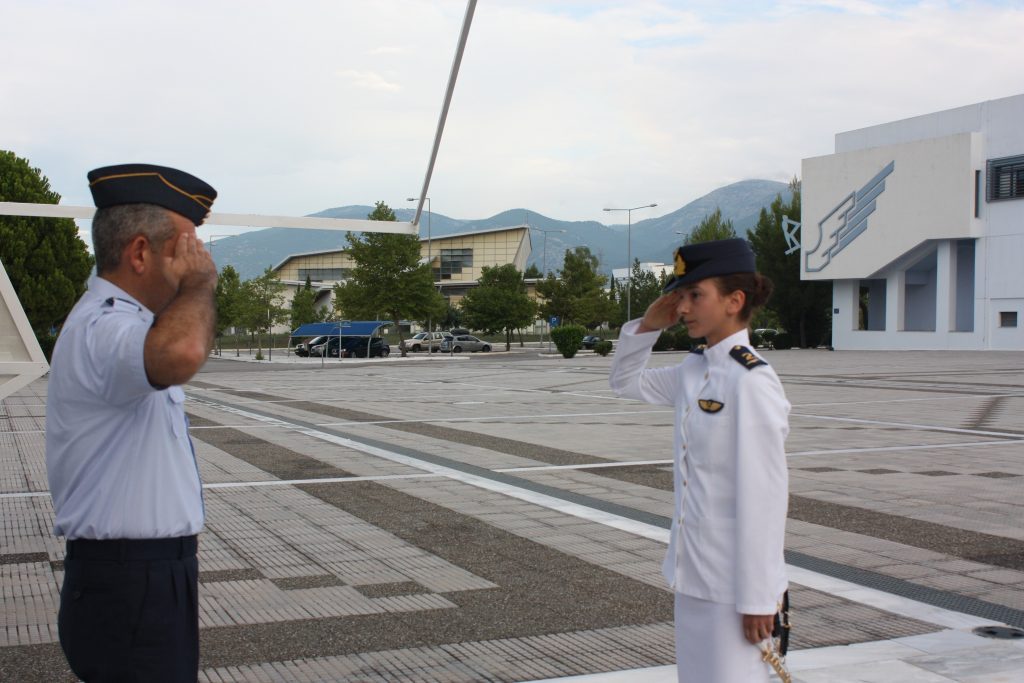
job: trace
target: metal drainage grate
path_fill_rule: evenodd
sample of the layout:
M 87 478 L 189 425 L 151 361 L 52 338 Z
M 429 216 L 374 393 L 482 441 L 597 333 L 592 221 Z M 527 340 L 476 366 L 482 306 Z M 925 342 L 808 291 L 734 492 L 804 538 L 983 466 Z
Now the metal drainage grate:
M 984 637 L 996 639 L 1008 639 L 1013 640 L 1020 639 L 1024 639 L 1024 630 L 1016 628 L 1000 626 L 984 626 L 973 629 L 974 634 Z

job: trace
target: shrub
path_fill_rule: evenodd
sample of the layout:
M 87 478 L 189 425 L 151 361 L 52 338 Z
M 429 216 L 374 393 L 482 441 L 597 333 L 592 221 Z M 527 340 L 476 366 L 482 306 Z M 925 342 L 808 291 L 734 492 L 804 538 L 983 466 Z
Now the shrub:
M 764 336 L 760 333 L 756 331 L 752 331 L 750 334 L 750 342 L 752 347 L 755 348 L 765 345 Z
M 51 363 L 53 350 L 57 339 L 55 335 L 48 334 L 43 336 L 37 337 L 41 349 L 47 361 Z
M 673 347 L 677 350 L 688 351 L 698 342 L 689 336 L 687 331 L 685 329 L 681 329 L 674 334 L 674 340 Z
M 562 325 L 551 330 L 551 338 L 559 351 L 566 358 L 572 358 L 581 347 L 583 338 L 586 334 L 586 328 L 576 325 Z
M 596 343 L 593 347 L 594 352 L 602 356 L 606 356 L 612 351 L 613 345 L 610 340 L 603 340 Z
M 789 333 L 782 332 L 775 335 L 771 343 L 773 348 L 779 350 L 791 349 L 793 345 L 792 339 Z
M 664 351 L 674 348 L 675 340 L 675 334 L 666 330 L 663 330 L 652 348 L 653 351 Z

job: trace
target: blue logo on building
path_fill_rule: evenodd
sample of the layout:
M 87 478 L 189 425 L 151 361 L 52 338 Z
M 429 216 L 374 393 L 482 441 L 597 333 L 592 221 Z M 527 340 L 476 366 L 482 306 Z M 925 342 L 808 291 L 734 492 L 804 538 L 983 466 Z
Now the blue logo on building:
M 818 223 L 818 242 L 805 253 L 806 272 L 819 272 L 825 269 L 836 255 L 867 229 L 868 225 L 867 219 L 875 211 L 877 198 L 885 189 L 885 179 L 894 171 L 894 160 L 886 166 L 859 190 L 851 193 L 845 198 Z M 828 247 L 818 253 L 827 230 L 828 238 Z

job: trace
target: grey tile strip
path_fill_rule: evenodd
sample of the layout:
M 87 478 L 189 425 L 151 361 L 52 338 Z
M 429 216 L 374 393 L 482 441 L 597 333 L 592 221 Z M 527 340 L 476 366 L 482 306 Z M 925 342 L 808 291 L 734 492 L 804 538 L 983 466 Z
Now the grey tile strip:
M 871 588 L 949 610 L 971 615 L 1019 627 L 1024 627 L 1024 611 L 959 594 L 923 586 L 868 570 L 851 567 L 835 562 L 794 551 L 786 551 L 786 562 L 799 567 Z
M 46 562 L 49 562 L 49 555 L 45 552 L 36 552 L 32 553 L 0 554 L 0 565 Z
M 787 551 L 787 561 L 799 567 L 928 604 L 985 618 L 992 618 L 1004 623 L 1024 627 L 1024 610 L 1015 609 L 947 591 L 925 587 L 868 570 L 850 567 L 795 551 Z M 318 430 L 418 459 L 567 501 L 643 523 L 667 529 L 672 527 L 670 518 L 571 492 L 431 454 L 359 436 L 354 436 L 336 429 L 321 427 L 290 418 L 286 421 L 308 429 Z M 243 408 L 220 402 L 226 406 L 281 420 L 285 418 L 247 406 Z

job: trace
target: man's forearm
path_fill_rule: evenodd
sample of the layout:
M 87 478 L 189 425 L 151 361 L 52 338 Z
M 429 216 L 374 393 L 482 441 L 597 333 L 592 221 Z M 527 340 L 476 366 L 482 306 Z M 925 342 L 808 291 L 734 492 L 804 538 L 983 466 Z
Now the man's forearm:
M 202 367 L 212 347 L 216 317 L 214 291 L 207 283 L 200 286 L 182 287 L 169 305 L 161 312 L 147 336 L 145 350 L 146 371 L 151 383 L 158 386 L 167 386 L 185 383 Z

